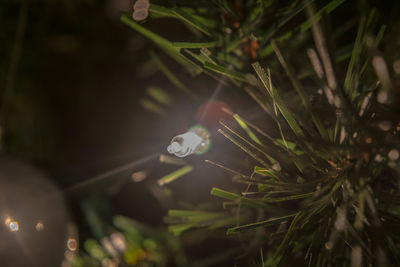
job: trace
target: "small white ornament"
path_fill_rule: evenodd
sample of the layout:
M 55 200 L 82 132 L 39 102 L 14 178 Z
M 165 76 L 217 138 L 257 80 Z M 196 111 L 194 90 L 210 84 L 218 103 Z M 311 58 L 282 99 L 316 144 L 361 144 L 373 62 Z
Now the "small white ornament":
M 167 149 L 170 154 L 173 154 L 178 157 L 184 157 L 188 156 L 192 154 L 201 154 L 205 153 L 208 149 L 210 144 L 209 134 L 204 128 L 199 126 L 196 126 L 190 129 L 186 133 L 176 136 L 172 139 L 170 144 Z

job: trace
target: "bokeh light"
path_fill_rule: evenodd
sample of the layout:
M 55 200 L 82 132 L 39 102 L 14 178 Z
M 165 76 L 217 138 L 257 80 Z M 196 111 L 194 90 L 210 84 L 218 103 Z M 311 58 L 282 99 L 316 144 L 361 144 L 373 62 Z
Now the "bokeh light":
M 40 232 L 44 230 L 44 224 L 40 221 L 36 224 L 35 229 L 39 232 Z
M 8 226 L 9 226 L 9 228 L 11 232 L 15 232 L 19 230 L 19 225 L 18 221 L 11 221 Z
M 67 242 L 67 248 L 71 251 L 76 251 L 78 246 L 77 240 L 74 238 L 69 238 Z
M 123 234 L 118 232 L 111 234 L 110 239 L 112 244 L 118 251 L 123 252 L 127 249 L 127 246 L 125 238 Z

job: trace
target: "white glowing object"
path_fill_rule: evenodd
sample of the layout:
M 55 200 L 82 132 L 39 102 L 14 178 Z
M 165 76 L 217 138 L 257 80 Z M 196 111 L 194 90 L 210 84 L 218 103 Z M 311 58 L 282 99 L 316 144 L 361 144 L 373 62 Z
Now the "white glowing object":
M 197 126 L 192 128 L 187 132 L 183 134 L 176 136 L 172 139 L 170 144 L 167 149 L 170 154 L 173 154 L 178 157 L 185 157 L 190 155 L 194 153 L 197 154 L 201 154 L 207 151 L 210 143 L 209 136 L 208 132 L 204 128 Z
M 19 223 L 17 221 L 13 221 L 9 223 L 9 228 L 11 232 L 15 232 L 19 230 Z

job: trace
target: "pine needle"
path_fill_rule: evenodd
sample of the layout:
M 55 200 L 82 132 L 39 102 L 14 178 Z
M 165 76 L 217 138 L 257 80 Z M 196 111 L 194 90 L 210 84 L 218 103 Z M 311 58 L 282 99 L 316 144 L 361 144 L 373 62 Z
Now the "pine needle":
M 258 138 L 251 130 L 243 120 L 238 114 L 235 114 L 233 117 L 242 128 L 247 134 L 250 138 L 252 140 L 256 143 L 260 145 L 262 145 L 261 141 Z
M 244 231 L 253 230 L 260 227 L 265 227 L 273 225 L 294 217 L 297 214 L 290 214 L 292 215 L 288 215 L 277 218 L 273 218 L 266 220 L 254 223 L 243 225 L 237 227 L 229 228 L 227 231 L 227 235 L 229 235 Z
M 161 178 L 157 181 L 158 185 L 162 186 L 172 182 L 185 175 L 189 173 L 193 170 L 193 167 L 189 165 L 187 165 L 183 167 Z

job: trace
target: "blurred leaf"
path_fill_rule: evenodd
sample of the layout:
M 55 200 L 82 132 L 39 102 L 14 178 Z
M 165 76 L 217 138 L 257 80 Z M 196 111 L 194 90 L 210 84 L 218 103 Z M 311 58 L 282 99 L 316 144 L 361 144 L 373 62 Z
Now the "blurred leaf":
M 187 163 L 183 158 L 179 158 L 175 156 L 161 154 L 159 158 L 160 162 L 169 164 L 178 165 L 186 165 Z
M 148 110 L 162 116 L 166 116 L 164 115 L 167 114 L 167 111 L 162 107 L 150 100 L 146 99 L 141 99 L 140 102 L 141 106 Z
M 188 90 L 188 89 L 177 77 L 162 61 L 155 53 L 151 52 L 150 55 L 153 61 L 157 66 L 163 73 L 168 79 L 169 81 L 182 91 L 188 95 L 192 97 L 194 97 L 193 93 Z
M 157 180 L 158 185 L 162 186 L 169 183 L 174 181 L 179 178 L 189 173 L 193 170 L 193 167 L 189 165 L 187 165 Z
M 156 87 L 152 86 L 154 87 L 149 87 L 147 90 L 148 95 L 149 95 L 159 102 L 159 103 L 163 104 L 167 106 L 171 105 L 172 101 L 169 95 L 163 89 Z
M 93 239 L 89 239 L 85 241 L 84 246 L 85 250 L 93 257 L 101 261 L 103 259 L 107 257 L 107 256 L 106 252 L 105 252 L 97 241 Z

